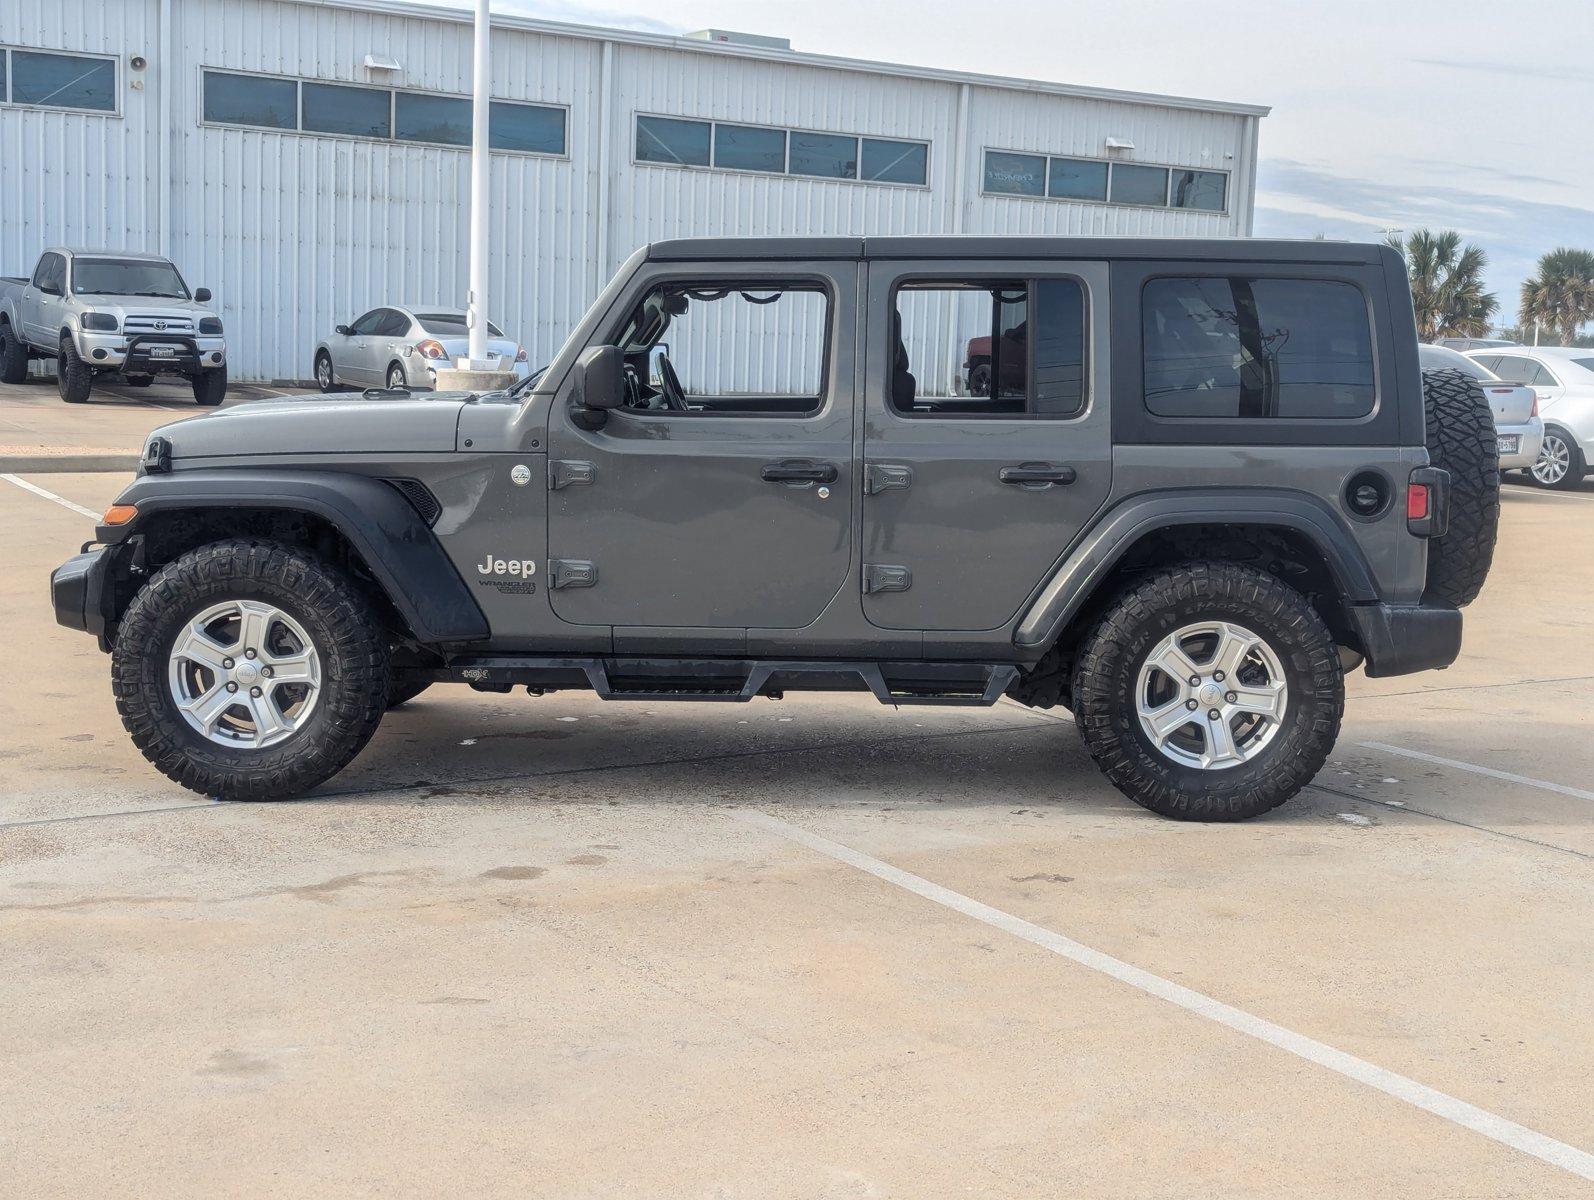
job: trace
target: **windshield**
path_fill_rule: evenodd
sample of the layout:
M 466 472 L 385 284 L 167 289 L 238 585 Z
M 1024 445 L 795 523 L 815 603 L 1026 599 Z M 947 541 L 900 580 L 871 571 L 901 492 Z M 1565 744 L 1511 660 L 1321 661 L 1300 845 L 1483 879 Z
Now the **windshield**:
M 1419 346 L 1419 360 L 1421 369 L 1426 370 L 1452 369 L 1461 371 L 1478 380 L 1485 381 L 1494 381 L 1497 377 L 1490 372 L 1479 363 L 1454 350 L 1440 346 L 1423 344 Z
M 468 333 L 464 315 L 460 314 L 430 313 L 420 313 L 415 316 L 425 332 L 437 337 L 466 337 Z M 504 336 L 499 328 L 489 321 L 488 328 L 490 336 L 500 338 Z
M 167 262 L 143 260 L 77 258 L 72 265 L 72 289 L 75 294 L 106 294 L 188 299 L 189 293 L 175 267 Z

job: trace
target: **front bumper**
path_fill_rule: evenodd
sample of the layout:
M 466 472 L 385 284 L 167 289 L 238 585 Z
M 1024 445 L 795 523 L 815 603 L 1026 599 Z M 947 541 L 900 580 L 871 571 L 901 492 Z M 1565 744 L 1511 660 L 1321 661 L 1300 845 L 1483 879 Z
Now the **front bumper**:
M 1541 418 L 1533 416 L 1528 422 L 1518 425 L 1502 425 L 1496 427 L 1497 444 L 1499 448 L 1499 465 L 1502 470 L 1530 468 L 1537 459 L 1542 446 L 1543 426 Z
M 129 336 L 124 333 L 92 333 L 79 331 L 76 342 L 79 355 L 90 367 L 132 374 L 191 373 L 223 367 L 226 361 L 225 337 L 198 337 L 185 334 L 142 333 Z
M 1351 606 L 1349 611 L 1364 649 L 1367 675 L 1374 678 L 1408 674 L 1447 667 L 1459 656 L 1462 637 L 1462 614 L 1458 609 L 1435 605 L 1401 606 L 1375 604 Z
M 103 651 L 110 648 L 109 630 L 114 617 L 114 599 L 113 578 L 114 551 L 112 547 L 101 546 L 76 554 L 51 574 L 51 596 L 57 622 L 62 626 L 88 632 L 96 636 Z

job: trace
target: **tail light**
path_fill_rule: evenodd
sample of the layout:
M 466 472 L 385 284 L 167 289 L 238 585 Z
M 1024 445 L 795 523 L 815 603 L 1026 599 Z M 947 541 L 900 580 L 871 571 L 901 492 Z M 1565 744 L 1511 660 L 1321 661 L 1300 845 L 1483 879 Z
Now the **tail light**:
M 1409 521 L 1426 520 L 1430 514 L 1430 504 L 1431 498 L 1429 486 L 1423 483 L 1413 483 L 1408 486 L 1407 497 L 1407 510 L 1406 514 Z
M 415 347 L 415 351 L 427 359 L 438 360 L 446 358 L 446 352 L 444 348 L 438 341 L 431 339 L 420 341 Z
M 1530 412 L 1530 417 L 1539 417 L 1539 399 L 1537 393 L 1535 393 Z
M 1419 538 L 1440 538 L 1447 532 L 1448 518 L 1448 495 L 1449 473 L 1439 468 L 1427 467 L 1412 470 L 1406 492 L 1406 514 L 1408 531 Z
M 528 361 L 528 357 L 526 349 L 522 346 L 518 346 L 515 361 L 518 362 L 524 362 Z

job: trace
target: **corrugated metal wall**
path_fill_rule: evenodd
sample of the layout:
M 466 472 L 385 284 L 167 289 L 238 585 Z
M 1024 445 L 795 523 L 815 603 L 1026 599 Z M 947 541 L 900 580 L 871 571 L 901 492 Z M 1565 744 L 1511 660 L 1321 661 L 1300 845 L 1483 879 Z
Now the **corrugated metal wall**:
M 507 21 L 494 37 L 494 97 L 569 105 L 568 158 L 493 155 L 492 316 L 540 362 L 547 361 L 612 269 L 645 241 L 691 235 L 965 233 L 1224 235 L 1248 232 L 1253 116 L 1053 95 L 526 29 Z M 163 62 L 160 0 L 8 0 L 0 6 L 0 43 L 120 54 L 122 112 L 108 117 L 0 108 L 0 271 L 19 274 L 51 242 L 157 249 L 162 242 L 160 84 L 170 84 L 169 250 L 192 284 L 212 287 L 227 323 L 235 379 L 305 378 L 316 339 L 375 304 L 401 302 L 461 305 L 467 285 L 467 151 L 200 124 L 200 69 L 210 67 L 463 94 L 470 90 L 470 25 L 431 16 L 284 0 L 172 0 L 171 59 Z M 631 162 L 637 111 L 929 141 L 929 187 L 915 188 L 641 165 Z M 1108 136 L 1133 140 L 1135 160 L 1232 170 L 1230 214 L 1218 215 L 984 196 L 980 190 L 983 147 L 1099 156 Z M 403 64 L 398 78 L 370 72 L 362 63 L 373 52 Z M 150 60 L 141 73 L 127 66 L 135 53 Z

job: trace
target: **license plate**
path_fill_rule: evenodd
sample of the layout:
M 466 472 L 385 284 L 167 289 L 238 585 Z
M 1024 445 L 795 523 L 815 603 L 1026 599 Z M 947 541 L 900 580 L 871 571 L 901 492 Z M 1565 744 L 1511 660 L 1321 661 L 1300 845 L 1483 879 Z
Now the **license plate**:
M 1497 452 L 1503 454 L 1515 454 L 1519 449 L 1519 435 L 1497 436 Z
M 157 345 L 149 347 L 149 353 L 152 358 L 166 359 L 176 357 L 177 352 L 177 348 L 172 346 Z

